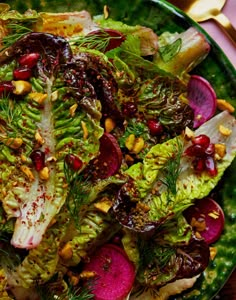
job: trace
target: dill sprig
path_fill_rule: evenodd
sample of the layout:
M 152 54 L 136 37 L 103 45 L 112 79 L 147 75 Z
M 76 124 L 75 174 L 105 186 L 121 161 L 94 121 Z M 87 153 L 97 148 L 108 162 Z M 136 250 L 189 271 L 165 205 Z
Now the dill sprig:
M 7 96 L 5 96 L 0 99 L 0 103 L 1 119 L 3 119 L 9 127 L 13 129 L 14 128 L 13 124 L 17 123 L 17 122 L 21 116 L 22 112 L 22 110 L 20 106 L 18 104 L 17 108 L 16 108 L 14 101 Z
M 86 300 L 94 298 L 94 296 L 92 292 L 92 289 L 88 287 L 82 287 L 84 288 L 78 287 L 80 288 L 75 288 L 71 286 L 70 286 L 68 290 L 68 300 Z
M 19 253 L 17 253 L 17 251 L 10 243 L 10 236 L 4 233 L 1 233 L 0 236 L 0 266 L 5 269 L 9 271 L 14 269 L 16 266 L 20 264 L 21 260 Z
M 10 23 L 6 26 L 10 31 L 10 33 L 6 36 L 3 37 L 2 40 L 3 45 L 4 49 L 11 46 L 13 44 L 19 39 L 25 35 L 26 34 L 31 32 L 33 31 L 29 28 L 18 23 Z
M 166 266 L 175 252 L 175 250 L 171 247 L 167 245 L 161 245 L 154 241 L 139 239 L 138 244 L 139 251 L 140 255 L 140 259 L 141 265 L 145 268 L 149 266 L 154 265 L 159 268 L 162 269 Z
M 91 34 L 84 36 L 72 37 L 69 41 L 70 45 L 75 45 L 80 47 L 84 47 L 90 49 L 94 49 L 104 52 L 107 47 L 112 39 L 121 39 L 121 37 L 119 36 L 115 37 L 111 36 L 105 31 L 100 30 L 98 34 Z
M 88 179 L 85 179 L 83 174 L 75 171 L 65 162 L 64 163 L 64 172 L 67 183 L 69 187 L 66 202 L 69 213 L 72 218 L 73 219 L 76 226 L 79 226 L 81 213 L 81 208 L 88 203 L 88 198 L 89 190 Z
M 92 288 L 88 287 L 75 287 L 71 285 L 70 284 L 65 292 L 61 291 L 63 285 L 67 286 L 66 285 L 66 284 L 63 280 L 57 281 L 52 281 L 58 279 L 53 277 L 50 281 L 42 285 L 36 285 L 36 293 L 40 300 L 56 300 L 54 299 L 61 300 L 86 300 L 94 298 L 94 296 L 92 293 Z M 57 295 L 59 290 L 61 295 Z
M 176 187 L 177 180 L 181 171 L 180 163 L 183 152 L 183 146 L 181 142 L 180 142 L 177 137 L 176 142 L 174 146 L 174 150 L 172 155 L 170 156 L 162 170 L 164 175 L 164 177 L 161 181 L 167 188 L 167 192 L 172 194 L 175 195 L 177 194 L 177 185 Z

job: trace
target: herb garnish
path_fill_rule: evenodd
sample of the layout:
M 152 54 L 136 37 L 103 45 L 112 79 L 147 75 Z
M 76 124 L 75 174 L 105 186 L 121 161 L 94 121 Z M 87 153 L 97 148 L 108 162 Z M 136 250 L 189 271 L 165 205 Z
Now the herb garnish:
M 95 34 L 89 34 L 85 36 L 73 37 L 69 40 L 69 42 L 71 46 L 74 45 L 81 47 L 85 47 L 88 49 L 95 49 L 99 51 L 104 52 L 111 40 L 117 39 L 121 39 L 121 36 L 119 36 L 115 37 L 110 35 L 110 34 L 105 31 L 99 30 L 99 33 Z
M 18 105 L 16 109 L 14 101 L 9 98 L 8 96 L 4 96 L 4 97 L 0 99 L 0 103 L 1 119 L 5 121 L 8 127 L 14 130 L 15 126 L 13 125 L 17 123 L 17 122 L 21 116 L 22 112 L 20 105 Z
M 139 239 L 138 244 L 139 252 L 141 256 L 140 260 L 143 266 L 144 267 L 154 265 L 158 266 L 158 268 L 163 269 L 169 261 L 171 257 L 175 254 L 175 249 L 171 247 L 168 245 L 162 245 L 158 244 L 154 239 L 153 241 L 149 240 Z
M 183 150 L 183 146 L 177 137 L 176 142 L 177 143 L 173 146 L 174 148 L 173 154 L 171 155 L 164 166 L 162 170 L 164 174 L 164 178 L 160 180 L 167 188 L 167 192 L 172 194 L 175 195 L 177 194 L 177 190 L 176 183 L 178 178 L 181 171 L 180 162 L 182 156 Z
M 26 34 L 31 32 L 33 31 L 29 28 L 24 26 L 17 23 L 9 23 L 6 27 L 12 31 L 7 35 L 8 36 L 3 37 L 2 41 L 4 48 L 4 49 L 11 46 L 13 44 L 19 39 L 25 35 Z
M 55 300 L 53 299 L 62 300 L 86 300 L 94 298 L 94 296 L 92 293 L 92 289 L 89 287 L 75 287 L 71 285 L 69 285 L 67 291 L 60 293 L 60 295 L 56 295 L 57 293 L 56 288 L 57 290 L 57 285 L 55 283 L 55 277 L 53 283 L 53 278 L 49 282 L 43 285 L 37 285 L 36 288 L 37 295 L 38 295 L 40 300 Z M 57 283 L 59 284 L 58 289 L 60 288 L 61 290 L 63 282 L 61 281 Z
M 165 46 L 160 47 L 158 51 L 159 51 L 161 57 L 164 62 L 168 62 L 179 53 L 180 50 L 182 45 L 182 40 L 183 39 L 179 38 L 177 40 L 172 43 Z
M 64 172 L 67 184 L 68 184 L 68 192 L 66 201 L 67 207 L 68 210 L 70 215 L 73 219 L 76 226 L 79 226 L 79 223 L 81 215 L 81 209 L 88 201 L 88 197 L 87 197 L 89 193 L 88 179 L 85 179 L 83 174 L 73 170 L 65 161 L 64 163 Z

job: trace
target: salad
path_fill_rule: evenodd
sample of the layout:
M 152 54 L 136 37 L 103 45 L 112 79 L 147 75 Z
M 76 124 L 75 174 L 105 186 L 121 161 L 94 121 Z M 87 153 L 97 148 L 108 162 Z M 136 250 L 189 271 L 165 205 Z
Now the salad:
M 104 6 L 104 14 L 92 17 L 88 11 L 68 13 L 51 13 L 29 10 L 22 14 L 13 10 L 6 4 L 0 4 L 0 154 L 0 186 L 1 190 L 0 223 L 0 295 L 2 299 L 86 299 L 109 300 L 142 299 L 166 299 L 187 289 L 191 288 L 217 254 L 214 244 L 224 229 L 224 213 L 214 197 L 221 178 L 236 156 L 236 133 L 234 108 L 228 101 L 218 98 L 211 84 L 205 78 L 194 73 L 194 68 L 206 58 L 210 50 L 210 45 L 204 36 L 192 27 L 181 33 L 165 32 L 158 36 L 152 29 L 140 25 L 132 26 L 110 18 L 108 6 Z

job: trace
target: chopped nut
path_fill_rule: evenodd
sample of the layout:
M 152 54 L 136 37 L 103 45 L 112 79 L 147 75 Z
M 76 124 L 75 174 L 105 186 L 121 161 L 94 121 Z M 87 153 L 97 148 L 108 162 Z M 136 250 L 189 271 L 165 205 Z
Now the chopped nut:
M 146 212 L 150 211 L 150 207 L 146 204 L 144 203 L 138 202 L 136 207 L 138 210 L 142 210 L 142 211 Z
M 27 157 L 24 155 L 22 153 L 20 157 L 22 162 L 27 162 Z
M 94 278 L 92 277 L 96 276 L 96 272 L 92 271 L 82 271 L 80 274 L 80 278 L 86 278 L 84 279 Z
M 135 142 L 135 138 L 136 139 L 134 134 L 130 134 L 126 140 L 125 143 L 125 145 L 128 150 L 132 150 Z
M 94 207 L 100 211 L 104 213 L 107 213 L 112 206 L 112 202 L 109 198 L 105 197 L 104 197 L 101 199 L 102 200 L 94 204 Z
M 65 260 L 68 260 L 72 258 L 73 254 L 72 245 L 71 247 L 70 243 L 66 243 L 64 246 L 59 252 L 60 257 Z
M 43 138 L 38 131 L 36 131 L 35 136 L 36 141 L 41 145 L 43 145 L 45 141 L 44 140 Z
M 83 138 L 85 141 L 88 137 L 88 130 L 85 122 L 83 121 L 81 121 L 81 124 L 83 132 Z
M 213 260 L 214 260 L 215 257 L 217 253 L 217 251 L 216 247 L 209 247 L 210 253 L 210 259 Z
M 72 286 L 76 286 L 79 282 L 80 276 L 79 274 L 76 274 L 71 271 L 68 271 L 67 274 L 69 278 L 70 283 Z
M 204 218 L 200 218 L 196 219 L 194 216 L 191 220 L 191 221 L 190 225 L 198 232 L 204 231 L 206 228 L 206 223 Z
M 47 94 L 45 94 L 38 92 L 32 92 L 27 95 L 31 98 L 30 99 L 38 103 L 39 104 L 43 104 L 47 97 Z
M 35 180 L 35 178 L 32 172 L 28 166 L 24 165 L 22 165 L 21 167 L 20 165 L 20 170 L 24 173 L 31 182 Z
M 19 80 L 17 81 L 12 81 L 12 82 L 14 86 L 14 88 L 13 93 L 17 95 L 24 95 L 30 92 L 31 92 L 32 88 L 32 85 L 27 81 Z
M 116 126 L 116 124 L 113 119 L 112 119 L 108 117 L 108 118 L 105 119 L 105 125 L 104 123 L 105 127 L 105 131 L 108 133 L 110 133 Z
M 109 16 L 109 7 L 106 5 L 104 5 L 104 10 L 103 8 L 104 15 L 104 19 L 107 19 Z
M 222 110 L 226 110 L 231 113 L 232 113 L 236 110 L 235 109 L 230 103 L 223 99 L 217 99 L 217 107 L 218 109 L 224 111 Z
M 222 159 L 226 154 L 226 146 L 225 144 L 217 143 L 215 145 L 215 159 L 218 160 Z
M 226 137 L 231 135 L 232 131 L 232 130 L 222 125 L 220 125 L 219 127 L 219 131 L 223 136 L 227 136 Z
M 143 138 L 141 137 L 139 137 L 135 139 L 135 142 L 133 147 L 132 150 L 133 153 L 138 154 L 144 147 L 145 143 Z
M 43 169 L 39 171 L 39 175 L 40 179 L 44 180 L 48 180 L 49 178 L 49 171 L 48 167 L 44 167 Z
M 55 91 L 51 94 L 51 101 L 53 102 L 57 100 L 58 98 L 58 91 L 57 90 Z
M 188 127 L 186 127 L 184 133 L 184 137 L 189 140 L 191 140 L 194 136 L 194 132 Z
M 214 219 L 218 219 L 220 214 L 218 213 L 220 212 L 218 212 L 214 210 L 215 211 L 213 211 L 209 213 L 208 212 L 208 216 L 209 216 Z
M 134 162 L 134 158 L 128 154 L 125 155 L 125 160 L 128 164 L 132 164 Z
M 48 157 L 46 161 L 50 163 L 51 162 L 56 162 L 57 160 L 57 158 L 53 156 L 49 157 Z
M 78 105 L 77 103 L 73 104 L 69 109 L 69 110 L 71 117 L 74 117 L 76 109 L 77 109 Z
M 202 237 L 200 233 L 199 232 L 195 232 L 196 237 L 199 239 L 203 238 Z
M 12 149 L 19 149 L 23 143 L 23 140 L 20 138 L 9 138 L 5 140 L 4 143 L 6 145 Z

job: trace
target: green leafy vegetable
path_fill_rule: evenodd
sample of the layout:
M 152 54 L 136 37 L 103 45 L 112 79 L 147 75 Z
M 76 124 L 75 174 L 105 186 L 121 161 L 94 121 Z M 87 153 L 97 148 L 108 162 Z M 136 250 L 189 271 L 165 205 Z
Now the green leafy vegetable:
M 184 76 L 194 68 L 198 64 L 205 59 L 210 50 L 210 47 L 204 36 L 200 33 L 193 27 L 181 33 L 173 33 L 165 32 L 159 36 L 159 42 L 160 50 L 154 57 L 154 62 L 159 68 L 176 76 L 184 78 Z
M 178 54 L 181 48 L 182 42 L 182 41 L 180 38 L 176 40 L 171 44 L 164 46 L 160 47 L 159 50 L 160 55 L 164 62 L 167 62 L 171 60 L 174 56 Z
M 107 32 L 105 30 L 101 30 L 98 34 L 89 34 L 85 36 L 73 37 L 69 41 L 71 46 L 85 47 L 87 49 L 96 49 L 96 51 L 99 51 L 104 52 L 111 40 L 116 39 L 118 40 L 122 38 L 118 36 L 116 37 L 112 36 Z
M 7 28 L 12 32 L 6 36 L 2 39 L 4 47 L 5 48 L 9 47 L 19 39 L 25 35 L 26 34 L 33 31 L 31 29 L 22 25 L 15 23 L 9 23 L 7 26 Z
M 90 185 L 87 183 L 88 179 L 85 179 L 83 174 L 74 171 L 70 168 L 66 162 L 64 162 L 64 171 L 66 180 L 69 186 L 68 194 L 67 195 L 66 203 L 70 216 L 74 222 L 76 226 L 80 226 L 81 210 L 81 209 L 84 205 L 88 203 L 89 200 L 88 197 L 90 190 Z
M 167 192 L 169 192 L 175 195 L 177 194 L 177 190 L 176 185 L 179 175 L 181 171 L 181 167 L 180 165 L 181 159 L 183 152 L 183 147 L 182 143 L 179 143 L 177 138 L 177 146 L 174 152 L 174 155 L 169 157 L 168 161 L 167 161 L 162 170 L 163 174 L 163 179 L 162 177 L 161 181 L 167 188 Z

